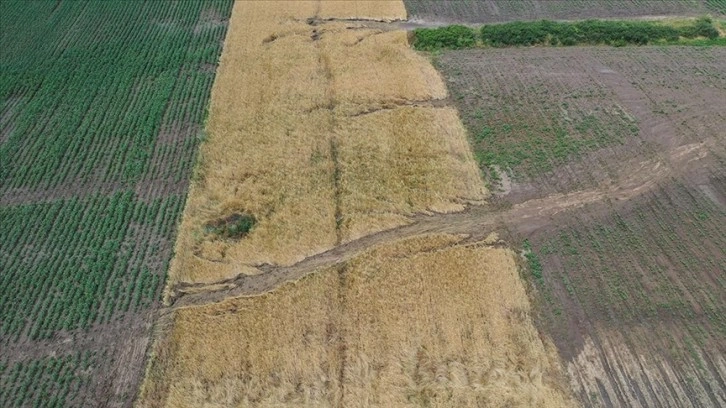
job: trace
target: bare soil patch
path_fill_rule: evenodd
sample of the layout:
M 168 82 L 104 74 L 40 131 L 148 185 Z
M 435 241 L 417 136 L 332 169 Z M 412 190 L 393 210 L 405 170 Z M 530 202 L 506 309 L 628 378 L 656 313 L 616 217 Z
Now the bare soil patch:
M 610 19 L 666 17 L 671 16 L 696 16 L 708 14 L 722 15 L 724 10 L 706 0 L 650 0 L 633 2 L 629 1 L 611 0 L 600 1 L 592 0 L 500 0 L 472 1 L 447 0 L 404 0 L 410 19 L 454 23 L 467 23 L 476 24 L 545 19 L 553 20 L 598 19 L 606 18 Z
M 582 47 L 570 49 L 521 49 L 444 52 L 437 60 L 492 186 L 500 182 L 488 164 L 510 163 L 511 192 L 494 200 L 509 213 L 524 206 L 528 210 L 506 220 L 511 242 L 529 241 L 539 265 L 530 264 L 525 274 L 536 302 L 541 329 L 552 336 L 568 368 L 571 385 L 584 406 L 723 406 L 726 372 L 723 359 L 726 300 L 722 270 L 726 270 L 724 192 L 725 118 L 726 56 L 723 48 L 645 47 L 626 49 Z M 558 148 L 567 153 L 558 157 Z
M 483 171 L 495 182 L 490 166 L 495 165 L 512 178 L 512 189 L 507 201 L 515 203 L 556 193 L 588 189 L 605 184 L 625 184 L 634 177 L 646 180 L 667 173 L 702 172 L 696 168 L 717 166 L 713 161 L 709 166 L 699 159 L 704 155 L 724 155 L 724 148 L 720 139 L 725 118 L 722 94 L 726 86 L 723 61 L 726 53 L 721 47 L 705 49 L 682 47 L 619 49 L 603 47 L 580 47 L 573 49 L 474 50 L 444 53 L 437 61 L 445 76 L 454 102 L 459 109 Z

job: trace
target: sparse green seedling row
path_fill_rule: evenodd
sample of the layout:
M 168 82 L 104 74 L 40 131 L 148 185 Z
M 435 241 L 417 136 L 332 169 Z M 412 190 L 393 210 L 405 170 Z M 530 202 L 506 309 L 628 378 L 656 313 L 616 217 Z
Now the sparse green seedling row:
M 699 15 L 713 15 L 717 18 L 722 18 L 726 13 L 726 0 L 656 0 L 634 1 L 611 0 L 453 0 L 404 0 L 410 19 L 426 21 L 453 21 L 471 24 L 486 24 L 516 21 L 536 21 L 544 19 L 557 21 L 564 20 L 609 19 L 628 19 L 647 18 L 651 16 L 671 16 L 675 17 Z
M 48 357 L 35 360 L 28 360 L 20 361 L 6 367 L 0 378 L 0 401 L 3 401 L 3 407 L 26 407 L 53 408 L 77 405 L 81 402 L 77 400 L 79 389 L 91 380 L 89 368 L 95 361 L 94 353 L 90 351 L 76 353 L 54 357 Z
M 638 206 L 628 211 L 614 211 L 595 222 L 578 218 L 572 219 L 559 233 L 524 243 L 530 268 L 543 293 L 558 294 L 554 299 L 548 298 L 541 308 L 552 332 L 568 333 L 572 310 L 565 305 L 576 305 L 593 327 L 639 326 L 646 323 L 652 333 L 671 333 L 672 337 L 663 341 L 673 349 L 677 366 L 684 372 L 695 369 L 704 379 L 704 383 L 715 381 L 718 375 L 709 350 L 721 347 L 726 328 L 723 300 L 720 296 L 726 289 L 723 279 L 723 260 L 726 256 L 726 234 L 720 226 L 726 224 L 726 213 L 707 197 L 683 185 L 678 184 L 658 190 L 640 201 Z M 695 401 L 705 393 L 703 389 L 694 387 L 691 397 Z M 629 341 L 639 345 L 642 340 L 632 336 Z

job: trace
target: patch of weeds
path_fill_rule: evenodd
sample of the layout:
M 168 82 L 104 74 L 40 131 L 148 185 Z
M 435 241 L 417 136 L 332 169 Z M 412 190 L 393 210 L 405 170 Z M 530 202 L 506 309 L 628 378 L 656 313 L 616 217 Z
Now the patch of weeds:
M 475 142 L 479 143 L 487 139 L 492 135 L 493 131 L 490 127 L 484 126 L 480 131 L 474 135 Z
M 253 228 L 257 221 L 254 216 L 243 213 L 235 213 L 223 218 L 210 222 L 205 225 L 205 232 L 208 234 L 212 234 L 225 239 L 230 239 L 237 240 L 242 238 L 248 234 Z
M 543 284 L 543 266 L 538 256 L 532 249 L 531 243 L 527 240 L 524 240 L 523 246 L 524 252 L 524 256 L 526 260 L 531 273 L 537 281 Z

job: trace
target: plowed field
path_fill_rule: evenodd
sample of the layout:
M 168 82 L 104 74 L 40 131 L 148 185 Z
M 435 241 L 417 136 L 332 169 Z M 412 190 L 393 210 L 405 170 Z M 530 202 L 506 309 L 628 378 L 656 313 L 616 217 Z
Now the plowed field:
M 625 19 L 638 18 L 698 16 L 708 14 L 719 16 L 726 15 L 726 2 L 720 0 L 539 0 L 405 0 L 407 10 L 412 21 L 419 24 L 444 23 L 458 23 L 481 24 L 515 21 L 540 20 Z
M 725 404 L 726 301 L 725 290 L 726 249 L 726 131 L 726 53 L 723 48 L 645 47 L 619 49 L 606 47 L 581 47 L 565 49 L 547 48 L 444 52 L 437 60 L 466 125 L 476 155 L 502 208 L 517 208 L 537 201 L 581 203 L 532 222 L 508 222 L 513 241 L 526 239 L 533 252 L 529 255 L 531 292 L 537 300 L 543 329 L 554 338 L 580 401 L 587 406 L 720 406 Z

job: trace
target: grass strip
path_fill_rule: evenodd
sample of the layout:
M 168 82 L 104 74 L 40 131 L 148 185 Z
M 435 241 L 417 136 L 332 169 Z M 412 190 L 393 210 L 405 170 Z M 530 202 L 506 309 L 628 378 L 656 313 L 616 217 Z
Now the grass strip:
M 716 24 L 710 17 L 702 17 L 685 24 L 673 22 L 591 20 L 572 22 L 558 22 L 546 20 L 527 22 L 515 22 L 483 26 L 479 28 L 456 25 L 437 28 L 427 28 L 414 30 L 413 47 L 419 50 L 430 51 L 442 49 L 456 49 L 482 47 L 549 46 L 602 45 L 618 46 L 658 44 L 667 45 L 725 45 Z

